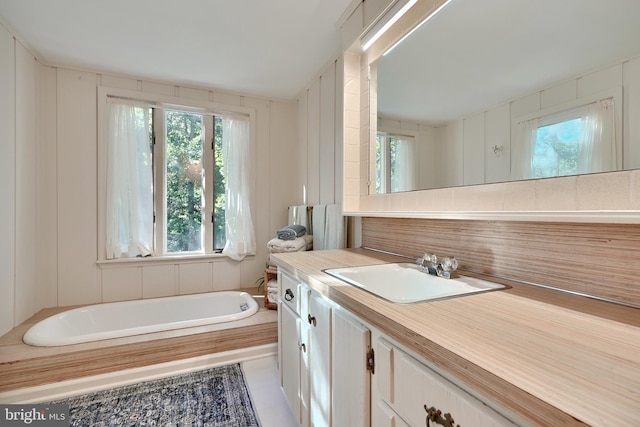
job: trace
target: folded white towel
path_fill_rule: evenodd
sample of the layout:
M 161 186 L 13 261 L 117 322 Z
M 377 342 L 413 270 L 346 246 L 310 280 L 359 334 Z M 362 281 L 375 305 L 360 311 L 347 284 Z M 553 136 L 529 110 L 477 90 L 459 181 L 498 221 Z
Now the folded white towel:
M 313 236 L 307 234 L 297 238 L 293 240 L 283 240 L 275 238 L 270 240 L 267 244 L 268 249 L 270 253 L 296 252 L 310 250 L 313 246 Z
M 268 292 L 267 297 L 269 303 L 277 303 L 278 297 L 278 292 L 276 291 L 272 292 Z

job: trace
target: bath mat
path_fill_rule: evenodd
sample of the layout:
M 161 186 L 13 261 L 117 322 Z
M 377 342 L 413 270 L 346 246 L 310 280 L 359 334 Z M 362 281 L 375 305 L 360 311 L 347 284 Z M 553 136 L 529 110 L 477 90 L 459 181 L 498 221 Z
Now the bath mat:
M 50 403 L 68 404 L 70 409 L 70 427 L 125 426 L 153 426 L 252 427 L 260 425 L 239 363 L 201 371 L 130 385 L 55 401 Z

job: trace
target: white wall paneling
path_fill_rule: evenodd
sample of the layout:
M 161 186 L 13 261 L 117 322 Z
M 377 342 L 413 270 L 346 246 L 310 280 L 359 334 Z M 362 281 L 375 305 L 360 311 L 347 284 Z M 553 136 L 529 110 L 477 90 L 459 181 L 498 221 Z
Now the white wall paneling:
M 212 285 L 211 262 L 205 263 L 181 263 L 179 266 L 179 291 L 180 295 L 207 292 L 212 292 Z
M 252 281 L 248 283 L 241 282 L 241 278 L 240 264 L 236 262 L 222 261 L 217 262 L 213 262 L 212 281 L 214 291 L 234 289 L 240 288 L 242 283 L 244 287 L 253 285 L 258 276 L 252 277 Z M 264 269 L 262 268 L 259 273 L 261 276 L 264 272 Z M 259 267 L 264 267 L 264 263 L 262 261 Z
M 418 128 L 419 142 L 417 146 L 416 154 L 419 176 L 418 182 L 419 188 L 428 188 L 433 187 L 437 179 L 436 172 L 437 157 L 432 154 L 438 152 L 435 143 L 436 130 L 434 127 L 425 125 L 419 125 Z
M 353 178 L 352 182 L 359 182 L 359 167 L 351 168 L 343 162 L 343 132 L 348 132 L 344 125 L 346 120 L 353 128 L 351 137 L 354 141 L 359 138 L 356 125 L 351 125 L 354 116 L 360 114 L 360 83 L 357 78 L 345 80 L 345 67 L 350 67 L 350 75 L 359 76 L 359 62 L 354 58 L 348 65 L 344 60 L 350 56 L 346 55 L 330 62 L 300 93 L 298 99 L 298 167 L 300 179 L 298 185 L 305 196 L 298 198 L 298 202 L 311 205 L 319 204 L 343 203 L 343 177 Z M 344 118 L 343 111 L 350 112 L 352 118 Z M 345 85 L 349 94 L 348 99 L 344 99 Z
M 316 204 L 320 203 L 320 105 L 320 86 L 321 78 L 314 81 L 309 87 L 307 91 L 307 163 L 306 167 L 307 177 L 307 192 L 308 204 Z
M 37 250 L 36 219 L 37 205 L 36 201 L 37 187 L 36 169 L 37 164 L 36 151 L 38 132 L 37 114 L 38 110 L 39 71 L 40 67 L 33 57 L 19 42 L 15 43 L 15 156 L 16 160 L 15 179 L 15 280 L 15 324 L 20 323 L 28 318 L 40 308 L 40 294 L 37 282 Z
M 37 198 L 37 255 L 38 259 L 37 278 L 42 298 L 42 307 L 48 307 L 57 306 L 57 293 L 58 261 L 57 253 L 58 241 L 57 226 L 58 222 L 57 199 L 58 194 L 57 183 L 57 114 L 52 114 L 56 109 L 57 69 L 45 66 L 41 66 L 43 98 L 38 116 L 40 124 L 37 152 L 37 185 L 38 189 Z
M 134 266 L 128 267 L 107 269 L 103 270 L 101 275 L 102 281 L 102 302 L 108 302 L 141 299 L 143 295 L 141 281 L 142 268 Z
M 308 106 L 308 94 L 306 88 L 298 98 L 297 102 L 298 132 L 297 157 L 296 170 L 297 170 L 296 193 L 296 204 L 308 204 L 307 181 L 307 172 L 308 156 L 307 158 L 308 146 L 307 142 L 308 134 L 307 114 Z
M 94 73 L 74 71 L 60 68 L 57 72 L 57 98 L 58 198 L 57 202 L 58 216 L 58 304 L 61 306 L 101 302 L 101 295 L 99 273 L 96 263 L 97 258 L 96 163 L 97 131 L 96 116 L 96 77 Z
M 179 294 L 178 285 L 178 281 L 176 271 L 176 266 L 170 264 L 168 265 L 145 265 L 142 269 L 142 298 L 148 298 L 165 297 Z
M 342 56 L 335 61 L 335 86 L 334 90 L 335 108 L 334 118 L 335 122 L 334 128 L 336 147 L 334 151 L 335 171 L 334 169 L 335 179 L 335 203 L 342 203 L 343 195 L 343 190 L 342 190 L 344 174 L 344 140 L 343 136 L 344 122 L 343 112 L 344 110 L 344 100 L 343 96 L 344 90 L 344 58 Z
M 335 158 L 336 144 L 335 124 L 336 108 L 336 64 L 334 62 L 325 70 L 320 79 L 320 103 L 319 126 L 319 137 L 320 142 L 319 151 L 319 203 L 324 204 L 332 204 L 336 202 L 335 198 L 336 178 L 335 172 L 336 168 Z
M 482 184 L 485 180 L 485 113 L 481 113 L 468 117 L 463 120 L 463 181 L 464 185 Z
M 464 134 L 463 120 L 457 120 L 447 125 L 444 129 L 444 139 L 439 142 L 441 149 L 441 155 L 444 156 L 440 164 L 444 170 L 440 170 L 439 176 L 445 178 L 441 186 L 458 186 L 463 184 L 464 180 L 463 162 Z
M 15 278 L 15 246 L 16 240 L 15 217 L 15 199 L 16 195 L 15 178 L 16 157 L 15 148 L 15 44 L 13 36 L 0 24 L 0 180 L 3 184 L 0 188 L 0 199 L 4 201 L 0 206 L 0 233 L 3 237 L 0 241 L 0 294 L 4 297 L 0 298 L 0 336 L 14 327 L 15 304 L 14 306 L 16 285 Z
M 487 111 L 485 118 L 485 133 L 486 139 L 483 143 L 485 156 L 485 176 L 486 182 L 491 183 L 507 181 L 510 177 L 510 153 L 511 149 L 510 128 L 510 118 L 508 105 L 506 104 Z
M 269 139 L 270 143 L 268 151 L 263 158 L 268 160 L 262 162 L 269 179 L 270 196 L 264 205 L 258 205 L 256 211 L 259 216 L 267 208 L 273 212 L 269 217 L 269 222 L 267 226 L 268 238 L 274 237 L 274 231 L 287 224 L 287 206 L 302 204 L 301 195 L 302 191 L 298 191 L 298 171 L 299 165 L 298 147 L 295 143 L 290 145 L 279 143 L 277 141 L 297 141 L 298 130 L 290 117 L 298 117 L 298 104 L 277 102 L 272 101 L 269 107 L 270 117 Z M 278 169 L 289 170 L 296 179 L 291 179 L 290 174 L 277 173 Z M 262 180 L 264 175 L 260 174 L 258 179 Z
M 554 106 L 563 104 L 571 101 L 577 99 L 577 81 L 574 79 L 559 84 L 542 91 L 541 108 L 542 109 L 550 108 Z
M 640 84 L 640 58 L 624 63 L 623 74 L 623 155 L 625 168 L 640 168 L 640 119 Z

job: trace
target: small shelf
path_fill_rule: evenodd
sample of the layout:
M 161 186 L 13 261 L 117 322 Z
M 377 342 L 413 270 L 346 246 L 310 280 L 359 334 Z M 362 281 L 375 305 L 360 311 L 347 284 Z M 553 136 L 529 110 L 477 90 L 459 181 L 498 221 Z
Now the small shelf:
M 272 309 L 277 309 L 277 303 L 273 302 L 269 302 L 268 295 L 268 285 L 269 281 L 273 280 L 277 280 L 277 270 L 269 268 L 266 268 L 264 274 L 264 286 L 263 284 L 264 292 L 264 304 L 265 308 Z

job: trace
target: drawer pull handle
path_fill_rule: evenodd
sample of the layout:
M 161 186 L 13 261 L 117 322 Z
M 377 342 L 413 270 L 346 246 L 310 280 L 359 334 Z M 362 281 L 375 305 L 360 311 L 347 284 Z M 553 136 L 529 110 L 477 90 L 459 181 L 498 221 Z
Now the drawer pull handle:
M 429 407 L 429 409 L 425 403 L 424 408 L 427 413 L 426 422 L 426 426 L 430 427 L 430 420 L 437 424 L 447 427 L 460 427 L 460 425 L 454 425 L 454 420 L 450 413 L 447 413 L 442 416 L 442 411 L 433 407 Z
M 285 300 L 290 302 L 291 301 L 294 299 L 294 295 L 291 289 L 286 289 L 284 299 L 285 297 Z
M 310 314 L 308 314 L 308 322 L 309 324 L 313 324 L 314 328 L 316 325 L 316 318 Z

